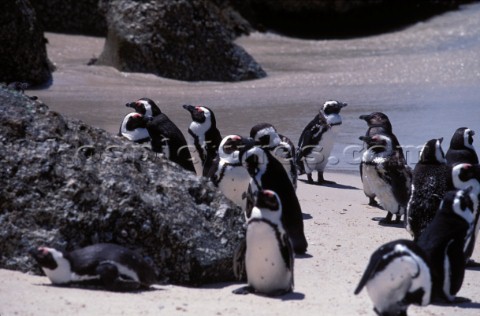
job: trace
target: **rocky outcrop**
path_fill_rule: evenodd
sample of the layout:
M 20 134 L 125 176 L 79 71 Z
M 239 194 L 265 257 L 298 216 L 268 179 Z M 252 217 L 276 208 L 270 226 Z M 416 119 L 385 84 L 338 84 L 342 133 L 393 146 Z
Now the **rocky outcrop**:
M 100 11 L 98 6 L 99 0 L 33 0 L 32 3 L 37 13 L 38 18 L 44 27 L 45 31 L 72 34 L 78 34 L 98 36 L 105 36 L 107 32 L 105 17 Z
M 427 0 L 288 0 L 231 0 L 235 8 L 257 29 L 278 32 L 289 36 L 311 38 L 349 37 L 367 35 L 389 31 L 430 17 L 436 14 L 458 8 L 459 4 L 479 1 L 477 0 L 453 0 L 447 1 Z
M 32 246 L 46 245 L 64 250 L 70 250 L 100 242 L 116 243 L 139 251 L 151 259 L 162 281 L 190 285 L 233 280 L 232 258 L 235 247 L 244 236 L 244 219 L 241 210 L 229 201 L 204 178 L 198 178 L 175 164 L 153 154 L 146 149 L 75 120 L 67 119 L 55 112 L 49 111 L 47 105 L 32 100 L 18 92 L 0 88 L 0 189 L 0 268 L 40 272 L 33 260 L 27 254 L 27 250 Z
M 148 1 L 104 0 L 101 6 L 106 15 L 108 27 L 108 33 L 104 49 L 98 61 L 101 64 L 113 66 L 121 71 L 153 73 L 163 77 L 189 81 L 236 81 L 260 78 L 266 75 L 264 71 L 246 51 L 231 41 L 240 32 L 245 32 L 248 24 L 232 23 L 242 19 L 227 7 L 220 7 L 214 1 L 196 0 L 170 0 L 164 1 L 152 0 Z
M 27 82 L 32 85 L 37 85 L 47 83 L 51 78 L 51 73 L 48 60 L 43 32 L 39 25 L 36 14 L 28 0 L 1 0 L 0 6 L 0 82 L 8 83 L 18 81 L 23 82 Z

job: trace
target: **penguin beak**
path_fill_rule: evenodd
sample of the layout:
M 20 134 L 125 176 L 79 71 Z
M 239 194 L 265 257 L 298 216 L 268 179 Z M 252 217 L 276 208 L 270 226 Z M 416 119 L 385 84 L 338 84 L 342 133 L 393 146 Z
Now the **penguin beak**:
M 128 102 L 130 103 L 126 103 L 126 107 L 135 108 L 135 104 L 137 103 L 133 102 Z
M 359 140 L 363 141 L 367 143 L 372 141 L 372 137 L 366 136 L 361 136 L 360 135 Z
M 360 118 L 359 119 L 369 122 L 367 121 L 370 120 L 371 116 L 369 115 L 362 115 L 358 117 Z
M 194 110 L 195 112 L 195 107 L 191 105 L 183 105 L 183 108 L 191 113 L 193 113 Z
M 442 144 L 443 140 L 443 137 L 441 137 L 438 139 L 440 144 Z
M 340 107 L 342 108 L 347 106 L 349 104 L 345 103 L 340 103 Z

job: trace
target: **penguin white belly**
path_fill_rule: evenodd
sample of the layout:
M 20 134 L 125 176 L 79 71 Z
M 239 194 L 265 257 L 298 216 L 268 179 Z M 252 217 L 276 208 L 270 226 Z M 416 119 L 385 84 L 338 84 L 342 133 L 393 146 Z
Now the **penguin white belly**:
M 306 173 L 310 173 L 313 171 L 324 171 L 325 168 L 328 162 L 328 159 L 334 144 L 334 139 L 335 133 L 331 130 L 327 130 L 322 136 L 322 138 L 318 144 L 314 145 L 312 150 L 310 154 L 306 155 L 304 164 Z
M 422 280 L 429 277 L 429 273 L 426 266 L 418 262 L 411 257 L 403 256 L 394 260 L 385 267 L 385 269 L 377 273 L 366 285 L 367 291 L 377 310 L 381 312 L 389 311 L 393 308 L 397 308 L 398 304 L 402 302 L 408 292 L 412 292 L 420 288 L 422 284 L 417 284 L 412 278 L 416 276 L 423 282 L 427 281 L 427 285 L 430 280 Z M 428 295 L 428 299 L 422 299 L 422 305 L 428 304 L 430 295 Z
M 362 178 L 363 190 L 366 196 L 371 197 L 375 197 L 375 192 L 371 186 L 371 184 L 369 180 L 367 168 L 370 166 L 363 164 L 362 167 Z
M 381 164 L 377 164 L 375 169 L 375 165 L 365 165 L 365 167 L 363 175 L 364 181 L 371 189 L 378 199 L 382 207 L 387 211 L 393 214 L 403 215 L 405 211 L 405 208 L 400 206 L 400 205 L 393 194 L 392 189 L 390 184 L 389 184 L 380 177 L 379 173 L 387 172 L 383 168 Z
M 237 205 L 241 207 L 244 211 L 246 204 L 246 200 L 242 197 L 245 192 L 246 194 L 249 184 L 250 180 L 250 176 L 247 170 L 242 166 L 229 166 L 224 170 L 223 176 L 221 180 L 218 184 L 218 187 L 225 196 Z
M 196 174 L 199 176 L 203 176 L 203 166 L 202 162 L 200 158 L 200 155 L 195 146 L 193 138 L 190 134 L 187 141 L 187 143 L 190 154 L 192 158 L 192 162 L 194 166 Z
M 271 293 L 276 291 L 289 290 L 292 286 L 292 273 L 287 267 L 280 251 L 279 242 L 276 237 L 276 232 L 271 226 L 263 222 L 253 222 L 248 225 L 246 238 L 247 246 L 245 261 L 248 283 L 257 291 L 263 293 Z

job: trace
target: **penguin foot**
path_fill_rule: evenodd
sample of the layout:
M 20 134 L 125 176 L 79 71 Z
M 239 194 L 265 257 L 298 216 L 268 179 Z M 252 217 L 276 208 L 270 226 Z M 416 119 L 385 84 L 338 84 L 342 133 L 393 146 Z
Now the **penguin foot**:
M 318 172 L 317 184 L 321 185 L 324 184 L 336 184 L 336 182 L 330 181 L 324 179 L 323 172 Z
M 480 267 L 480 263 L 475 261 L 476 260 L 470 259 L 469 259 L 466 264 L 466 268 L 475 269 L 479 269 Z
M 376 201 L 374 197 L 369 197 L 369 202 L 368 204 L 369 206 L 378 207 L 380 206 L 378 202 Z
M 307 182 L 310 184 L 314 184 L 314 182 L 311 174 L 307 174 Z
M 256 292 L 255 291 L 254 288 L 250 286 L 246 286 L 242 287 L 232 291 L 233 294 L 241 295 L 245 295 Z

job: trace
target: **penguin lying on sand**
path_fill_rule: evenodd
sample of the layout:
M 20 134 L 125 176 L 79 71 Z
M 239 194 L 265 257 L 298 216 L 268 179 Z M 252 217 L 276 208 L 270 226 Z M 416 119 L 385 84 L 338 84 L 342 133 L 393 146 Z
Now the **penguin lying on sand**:
M 126 248 L 113 244 L 97 244 L 69 252 L 62 252 L 52 248 L 42 247 L 31 249 L 30 253 L 40 266 L 52 283 L 59 285 L 73 283 L 77 283 L 97 281 L 108 290 L 115 291 L 130 291 L 142 289 L 146 289 L 156 282 L 157 278 L 154 268 L 147 263 L 139 254 Z
M 455 165 L 461 163 L 479 164 L 479 161 L 475 149 L 473 146 L 473 137 L 476 133 L 474 131 L 465 127 L 457 129 L 452 137 L 449 148 L 446 154 L 447 165 Z
M 294 283 L 294 253 L 288 236 L 282 224 L 282 204 L 278 196 L 275 192 L 268 190 L 261 190 L 256 192 L 254 200 L 254 206 L 250 217 L 247 222 L 246 241 L 246 246 L 244 255 L 248 286 L 232 291 L 236 294 L 247 294 L 251 292 L 271 296 L 282 295 L 293 291 Z
M 423 306 L 430 304 L 432 289 L 432 279 L 428 260 L 423 250 L 412 241 L 406 240 L 397 240 L 385 244 L 376 250 L 372 255 L 365 271 L 354 293 L 358 295 L 365 286 L 374 306 L 374 310 L 377 315 L 391 316 L 406 315 L 408 306 L 412 304 Z
M 213 111 L 209 108 L 202 106 L 183 105 L 183 108 L 190 112 L 192 120 L 188 129 L 189 137 L 189 145 L 193 145 L 195 151 L 191 154 L 195 156 L 194 160 L 198 176 L 206 176 L 217 154 L 218 148 L 222 139 L 221 135 L 216 125 L 216 120 Z
M 466 239 L 471 235 L 474 219 L 474 213 L 473 209 L 475 203 L 472 199 L 478 200 L 478 195 L 472 193 L 472 187 L 465 190 L 450 191 L 445 194 L 439 209 L 433 220 L 427 227 L 417 242 L 418 246 L 423 249 L 430 263 L 433 283 L 432 290 L 432 301 L 441 302 L 461 302 L 470 301 L 467 299 L 455 297 L 462 285 L 466 266 L 466 261 L 464 251 Z
M 333 183 L 325 180 L 323 174 L 329 158 L 339 127 L 343 123 L 340 114 L 340 110 L 348 104 L 337 101 L 326 101 L 319 113 L 314 118 L 311 122 L 309 122 L 302 132 L 298 144 L 296 161 L 298 168 L 300 174 L 307 174 L 308 183 L 313 184 L 312 172 L 317 171 L 318 175 L 317 184 Z
M 412 188 L 411 195 L 407 207 L 405 219 L 407 231 L 411 234 L 415 242 L 427 226 L 433 219 L 446 192 L 453 189 L 453 185 L 451 175 L 451 167 L 447 166 L 444 154 L 441 146 L 442 138 L 429 140 L 424 146 L 420 153 L 420 158 L 413 171 Z
M 367 145 L 367 149 L 362 156 L 362 180 L 364 187 L 368 187 L 372 194 L 377 197 L 381 205 L 388 213 L 386 217 L 380 222 L 386 224 L 391 223 L 392 215 L 396 214 L 396 222 L 400 222 L 400 218 L 405 212 L 410 195 L 412 175 L 410 167 L 406 165 L 404 160 L 399 157 L 394 150 L 392 140 L 389 136 L 382 134 L 377 134 L 371 137 L 369 136 L 361 136 L 360 140 L 364 141 Z
M 292 141 L 287 137 L 278 133 L 276 129 L 272 124 L 266 123 L 261 123 L 251 127 L 250 136 L 256 143 L 256 145 L 270 150 L 272 154 L 282 165 L 285 169 L 295 189 L 297 188 L 297 179 L 298 173 L 295 161 L 296 152 L 295 151 L 295 147 Z

